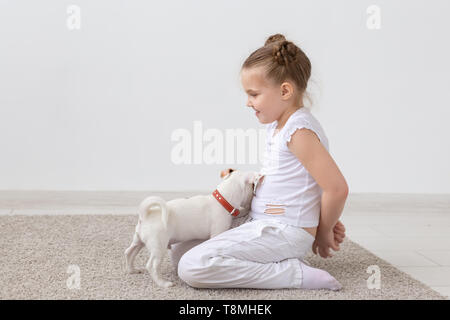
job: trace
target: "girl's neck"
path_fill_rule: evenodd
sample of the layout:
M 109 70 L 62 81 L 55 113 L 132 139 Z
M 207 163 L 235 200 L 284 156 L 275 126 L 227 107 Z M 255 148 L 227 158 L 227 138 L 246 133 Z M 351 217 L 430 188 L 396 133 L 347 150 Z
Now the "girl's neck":
M 284 126 L 287 121 L 291 115 L 301 108 L 305 107 L 303 106 L 297 106 L 299 107 L 290 108 L 285 111 L 280 117 L 277 121 L 277 124 L 276 129 L 277 129 L 281 130 Z

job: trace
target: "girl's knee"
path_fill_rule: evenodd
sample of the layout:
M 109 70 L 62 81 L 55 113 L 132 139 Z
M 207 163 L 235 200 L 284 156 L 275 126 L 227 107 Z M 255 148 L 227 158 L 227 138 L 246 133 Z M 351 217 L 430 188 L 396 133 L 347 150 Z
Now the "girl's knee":
M 178 274 L 179 278 L 192 287 L 201 287 L 201 283 L 198 281 L 201 274 L 202 268 L 197 261 L 192 261 L 192 258 L 187 257 L 187 255 L 183 255 L 178 263 Z
M 207 288 L 210 280 L 214 277 L 213 270 L 217 270 L 216 266 L 212 268 L 214 257 L 210 255 L 198 256 L 189 253 L 182 256 L 178 264 L 178 277 L 192 287 L 201 288 Z

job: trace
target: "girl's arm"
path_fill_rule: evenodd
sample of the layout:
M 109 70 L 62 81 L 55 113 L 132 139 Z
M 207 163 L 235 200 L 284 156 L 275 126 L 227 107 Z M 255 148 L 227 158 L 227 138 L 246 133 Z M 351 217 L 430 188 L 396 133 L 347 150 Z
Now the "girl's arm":
M 288 142 L 288 148 L 299 160 L 322 189 L 321 210 L 319 228 L 321 234 L 331 233 L 342 213 L 348 193 L 348 187 L 345 179 L 331 156 L 322 144 L 314 132 L 306 128 L 302 128 L 297 130 L 292 134 L 290 142 Z M 329 245 L 334 249 L 339 247 L 337 246 Z M 323 250 L 328 251 L 324 248 Z
M 328 231 L 333 229 L 342 213 L 346 201 L 347 195 L 339 192 L 334 193 L 330 192 L 323 192 L 321 199 L 321 211 L 319 225 L 321 229 Z

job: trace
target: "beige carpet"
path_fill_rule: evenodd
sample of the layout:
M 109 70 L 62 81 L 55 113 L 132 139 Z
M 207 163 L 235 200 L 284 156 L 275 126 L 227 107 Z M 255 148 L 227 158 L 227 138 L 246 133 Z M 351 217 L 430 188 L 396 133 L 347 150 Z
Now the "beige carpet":
M 192 288 L 178 278 L 167 256 L 163 264 L 164 276 L 177 284 L 173 288 L 163 289 L 155 286 L 148 273 L 131 275 L 125 273 L 124 251 L 130 244 L 138 216 L 130 215 L 60 215 L 56 216 L 0 216 L 0 299 L 275 299 L 289 299 L 444 299 L 443 296 L 382 260 L 348 239 L 343 242 L 340 250 L 330 259 L 323 259 L 312 254 L 306 258 L 312 266 L 325 269 L 340 281 L 343 286 L 341 291 L 289 289 L 272 290 L 250 289 L 200 289 Z M 378 265 L 381 271 L 381 289 L 368 289 L 366 280 L 371 276 L 366 271 L 370 265 Z M 69 265 L 78 265 L 80 272 L 80 289 L 69 289 L 66 282 L 70 278 L 74 276 L 74 271 L 67 272 Z M 136 267 L 143 267 L 148 257 L 148 252 L 143 249 L 136 259 Z

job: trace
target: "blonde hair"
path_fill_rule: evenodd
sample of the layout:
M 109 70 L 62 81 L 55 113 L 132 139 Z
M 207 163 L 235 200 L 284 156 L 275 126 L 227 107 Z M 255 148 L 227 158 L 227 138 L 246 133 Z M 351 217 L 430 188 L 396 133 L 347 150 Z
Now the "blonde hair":
M 265 72 L 265 78 L 276 85 L 280 85 L 287 80 L 292 82 L 298 91 L 300 97 L 305 97 L 312 103 L 310 96 L 306 91 L 309 79 L 311 75 L 311 64 L 309 59 L 301 49 L 291 41 L 287 41 L 283 34 L 275 34 L 268 37 L 263 46 L 251 53 L 249 57 L 244 62 L 241 69 L 249 69 L 255 67 L 262 67 Z

